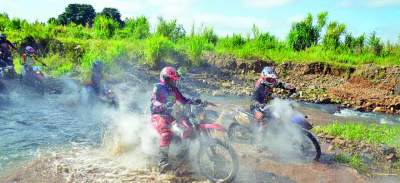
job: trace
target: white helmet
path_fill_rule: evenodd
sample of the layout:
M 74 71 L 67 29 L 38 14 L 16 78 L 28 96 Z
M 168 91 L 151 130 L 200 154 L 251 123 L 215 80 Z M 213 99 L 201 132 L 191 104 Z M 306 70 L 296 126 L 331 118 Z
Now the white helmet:
M 269 85 L 273 85 L 277 84 L 277 81 L 278 77 L 276 73 L 274 68 L 270 66 L 267 66 L 266 68 L 265 66 L 261 73 L 261 76 L 263 80 L 263 83 Z

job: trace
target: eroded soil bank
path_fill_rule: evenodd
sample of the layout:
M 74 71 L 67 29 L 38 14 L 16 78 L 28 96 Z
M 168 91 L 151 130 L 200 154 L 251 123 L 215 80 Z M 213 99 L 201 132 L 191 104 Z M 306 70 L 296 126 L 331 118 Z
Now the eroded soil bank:
M 232 58 L 210 55 L 205 58 L 209 64 L 208 73 L 203 73 L 202 79 L 204 83 L 214 85 L 217 90 L 212 92 L 215 95 L 223 95 L 227 94 L 240 95 L 250 95 L 253 89 L 254 83 L 263 67 L 269 65 L 274 65 L 282 81 L 293 84 L 298 90 L 297 99 L 317 103 L 335 103 L 340 104 L 344 107 L 348 107 L 360 111 L 367 111 L 382 112 L 392 114 L 400 114 L 400 67 L 380 67 L 370 64 L 363 65 L 356 68 L 350 67 L 342 67 L 319 63 L 307 63 L 303 64 L 297 63 L 289 63 L 277 64 L 269 61 L 253 60 L 243 60 Z

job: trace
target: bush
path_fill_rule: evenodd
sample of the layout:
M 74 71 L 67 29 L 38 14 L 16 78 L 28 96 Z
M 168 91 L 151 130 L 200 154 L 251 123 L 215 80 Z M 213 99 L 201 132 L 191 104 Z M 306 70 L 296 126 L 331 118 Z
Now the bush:
M 340 40 L 342 35 L 345 31 L 346 27 L 344 24 L 340 24 L 336 22 L 332 22 L 328 25 L 327 30 L 325 36 L 324 34 L 323 43 L 324 47 L 328 49 L 334 50 L 338 48 L 341 45 Z
M 94 27 L 93 27 L 95 34 L 97 38 L 110 38 L 114 35 L 115 31 L 119 28 L 119 23 L 110 18 L 108 18 L 104 16 L 96 16 L 95 20 L 94 21 Z
M 144 56 L 144 60 L 142 60 L 142 63 L 151 67 L 153 67 L 158 66 L 161 61 L 161 59 L 167 57 L 170 53 L 174 52 L 174 44 L 167 38 L 163 36 L 153 36 L 149 38 L 145 41 Z
M 202 59 L 201 57 L 204 51 L 209 50 L 211 49 L 212 45 L 210 45 L 210 44 L 206 38 L 198 36 L 194 36 L 192 37 L 180 40 L 177 45 L 179 46 L 179 51 L 181 51 L 185 53 L 189 58 L 191 62 L 191 65 L 195 66 L 199 66 L 203 64 Z
M 243 46 L 246 42 L 244 38 L 239 34 L 233 34 L 231 37 L 227 36 L 226 38 L 220 39 L 220 40 L 217 45 L 220 47 L 226 48 L 229 49 L 239 48 Z
M 383 46 L 379 37 L 376 36 L 376 32 L 375 32 L 371 33 L 371 34 L 368 39 L 368 43 L 372 53 L 378 56 L 380 56 L 382 54 Z
M 159 20 L 159 22 L 157 26 L 156 34 L 159 35 L 166 37 L 175 42 L 179 39 L 185 37 L 186 33 L 186 32 L 182 25 L 181 24 L 177 24 L 177 21 L 175 20 L 167 21 L 160 17 Z
M 205 27 L 202 31 L 200 35 L 202 37 L 207 40 L 208 43 L 211 43 L 215 45 L 216 44 L 218 40 L 218 36 L 215 33 L 213 29 L 214 28 L 209 27 Z
M 118 33 L 120 38 L 126 38 L 143 39 L 147 38 L 150 34 L 150 25 L 146 17 L 142 16 L 135 19 L 133 18 L 127 19 L 125 22 L 125 27 Z

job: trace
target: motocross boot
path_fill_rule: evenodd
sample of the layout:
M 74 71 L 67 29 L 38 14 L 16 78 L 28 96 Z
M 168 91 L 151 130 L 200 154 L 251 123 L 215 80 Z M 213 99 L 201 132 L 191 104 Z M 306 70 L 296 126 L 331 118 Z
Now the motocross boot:
M 169 163 L 168 159 L 169 147 L 160 147 L 159 156 L 159 165 L 158 163 L 159 168 L 159 172 L 162 174 L 167 173 L 167 171 L 171 170 L 171 165 Z

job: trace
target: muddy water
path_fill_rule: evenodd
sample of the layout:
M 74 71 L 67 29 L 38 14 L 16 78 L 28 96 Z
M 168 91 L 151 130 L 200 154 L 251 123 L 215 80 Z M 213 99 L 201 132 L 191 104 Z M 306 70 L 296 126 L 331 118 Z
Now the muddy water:
M 116 156 L 115 153 L 111 153 L 102 146 L 104 130 L 109 117 L 108 109 L 101 107 L 91 109 L 78 105 L 76 93 L 40 96 L 32 92 L 13 91 L 7 95 L 0 96 L 4 99 L 0 105 L 0 174 L 7 174 L 6 178 L 0 180 L 23 182 L 66 182 L 90 182 L 94 181 L 107 182 L 172 182 L 205 181 L 194 174 L 178 177 L 159 175 L 152 166 L 153 159 L 146 160 L 135 154 Z M 336 182 L 334 177 L 340 175 L 351 182 L 364 181 L 364 178 L 360 176 L 351 169 L 343 167 L 332 167 L 327 163 L 302 165 L 280 164 L 256 154 L 252 156 L 242 156 L 243 168 L 236 182 L 248 182 L 252 177 L 255 182 Z M 377 115 L 358 116 L 357 114 L 345 115 L 334 110 L 335 106 L 300 104 L 299 110 L 307 114 L 314 123 L 325 123 L 333 120 L 366 119 L 373 120 Z M 225 105 L 246 107 L 250 98 L 242 97 L 204 97 L 211 101 Z M 308 176 L 310 172 L 314 175 L 314 180 Z M 141 163 L 133 161 L 139 158 Z M 134 134 L 136 129 L 132 129 Z

